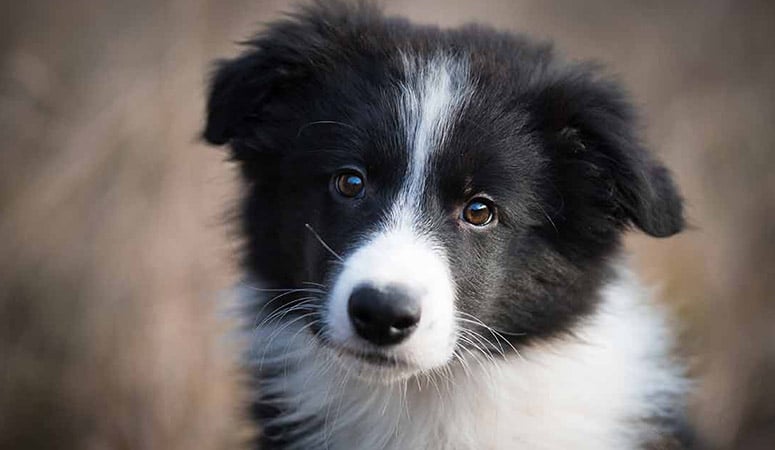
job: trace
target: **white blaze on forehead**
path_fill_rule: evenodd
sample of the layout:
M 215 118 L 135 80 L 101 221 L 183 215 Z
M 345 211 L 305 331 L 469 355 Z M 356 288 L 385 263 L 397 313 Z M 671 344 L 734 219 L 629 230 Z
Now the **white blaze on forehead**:
M 406 73 L 406 82 L 401 85 L 400 109 L 399 113 L 406 135 L 406 147 L 410 155 L 408 167 L 403 188 L 392 212 L 392 219 L 397 221 L 396 225 L 407 226 L 406 220 L 420 216 L 419 205 L 425 185 L 433 155 L 441 149 L 455 122 L 470 97 L 472 91 L 468 76 L 468 67 L 466 62 L 443 55 L 438 55 L 430 59 L 409 56 L 405 54 L 403 58 L 404 69 Z M 411 210 L 415 214 L 406 214 Z

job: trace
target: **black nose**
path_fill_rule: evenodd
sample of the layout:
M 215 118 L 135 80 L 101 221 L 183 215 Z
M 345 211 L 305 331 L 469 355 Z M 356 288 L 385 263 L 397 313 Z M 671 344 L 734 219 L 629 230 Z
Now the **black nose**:
M 355 330 L 361 337 L 376 345 L 384 346 L 396 344 L 408 337 L 415 329 L 421 317 L 421 310 L 419 296 L 413 293 L 408 289 L 393 285 L 383 288 L 377 288 L 367 285 L 361 285 L 354 289 L 348 301 L 348 313 Z

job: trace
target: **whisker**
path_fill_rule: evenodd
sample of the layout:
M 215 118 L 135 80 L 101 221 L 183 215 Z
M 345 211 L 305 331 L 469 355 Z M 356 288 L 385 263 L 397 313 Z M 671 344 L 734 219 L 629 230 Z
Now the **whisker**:
M 261 288 L 251 285 L 246 285 L 246 287 L 252 290 L 262 292 L 288 292 L 303 291 L 307 291 L 322 292 L 321 289 L 311 288 Z M 310 282 L 302 282 L 309 284 L 315 284 Z
M 288 295 L 295 293 L 325 294 L 325 292 L 321 291 L 305 289 L 291 289 L 283 292 L 277 295 L 271 299 L 263 303 L 262 307 L 259 310 L 256 315 L 256 320 L 260 317 L 263 312 L 265 308 L 275 301 Z M 300 299 L 292 300 L 293 301 L 297 301 Z
M 309 223 L 305 223 L 305 227 L 309 230 L 322 246 L 334 256 L 341 262 L 344 262 L 343 258 L 336 253 L 320 236 L 312 227 Z
M 459 311 L 456 313 L 465 315 L 474 320 L 472 320 L 457 316 L 457 320 L 473 323 L 483 327 L 489 331 L 496 338 L 496 342 L 499 339 L 504 341 L 522 360 L 526 360 L 522 356 L 520 352 L 514 346 L 504 335 L 504 333 L 514 336 L 523 336 L 527 333 L 513 333 L 503 332 L 492 327 L 488 325 L 482 321 L 477 317 L 469 313 Z
M 493 327 L 483 322 L 477 317 L 469 313 L 461 311 L 457 311 L 458 314 L 463 314 L 473 319 L 478 323 L 484 327 L 490 329 L 499 333 L 499 334 L 513 336 L 517 337 L 522 336 L 526 336 L 528 333 L 516 333 L 503 331 Z
M 274 331 L 270 337 L 268 341 L 264 346 L 264 350 L 261 357 L 258 367 L 263 367 L 264 361 L 269 350 L 272 349 L 272 345 L 275 339 L 282 334 L 283 331 L 293 324 L 309 317 L 315 316 L 318 312 L 311 312 L 298 317 L 286 323 L 279 329 Z
M 288 314 L 292 312 L 305 309 L 303 307 L 315 302 L 319 298 L 315 297 L 304 297 L 295 300 L 295 302 L 300 302 L 287 307 L 289 305 L 283 305 L 279 306 L 261 322 L 256 328 L 261 328 L 276 320 L 281 321 Z
M 343 122 L 331 120 L 317 120 L 319 121 L 314 121 L 306 123 L 299 128 L 297 132 L 296 138 L 300 137 L 300 136 L 305 129 L 311 126 L 324 124 L 325 125 L 337 125 L 345 127 L 354 130 L 358 130 L 353 126 Z

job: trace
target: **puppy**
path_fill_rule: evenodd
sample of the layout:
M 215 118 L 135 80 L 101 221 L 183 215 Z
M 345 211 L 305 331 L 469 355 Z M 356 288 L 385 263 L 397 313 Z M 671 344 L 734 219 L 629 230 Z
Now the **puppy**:
M 241 213 L 246 280 L 239 289 L 250 347 L 244 362 L 256 379 L 255 415 L 263 431 L 259 445 L 267 449 L 579 449 L 680 448 L 686 441 L 681 420 L 687 384 L 680 365 L 669 358 L 670 341 L 662 314 L 651 304 L 621 255 L 621 236 L 630 227 L 663 239 L 683 229 L 682 202 L 668 171 L 643 147 L 636 136 L 633 111 L 621 88 L 588 65 L 564 63 L 546 45 L 476 25 L 444 30 L 384 16 L 372 6 L 323 2 L 310 5 L 267 27 L 239 57 L 220 62 L 210 88 L 204 139 L 215 145 L 228 144 L 245 182 Z

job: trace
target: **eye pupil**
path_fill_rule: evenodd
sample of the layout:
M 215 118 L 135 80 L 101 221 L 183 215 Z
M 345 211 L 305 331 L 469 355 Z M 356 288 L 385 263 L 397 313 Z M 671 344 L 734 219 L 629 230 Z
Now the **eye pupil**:
M 336 181 L 336 187 L 338 192 L 343 196 L 351 198 L 359 195 L 363 189 L 364 185 L 364 180 L 360 175 L 353 173 L 345 173 L 338 175 Z
M 474 199 L 467 204 L 463 211 L 463 219 L 469 223 L 476 226 L 483 226 L 489 224 L 493 218 L 493 209 L 486 201 Z

